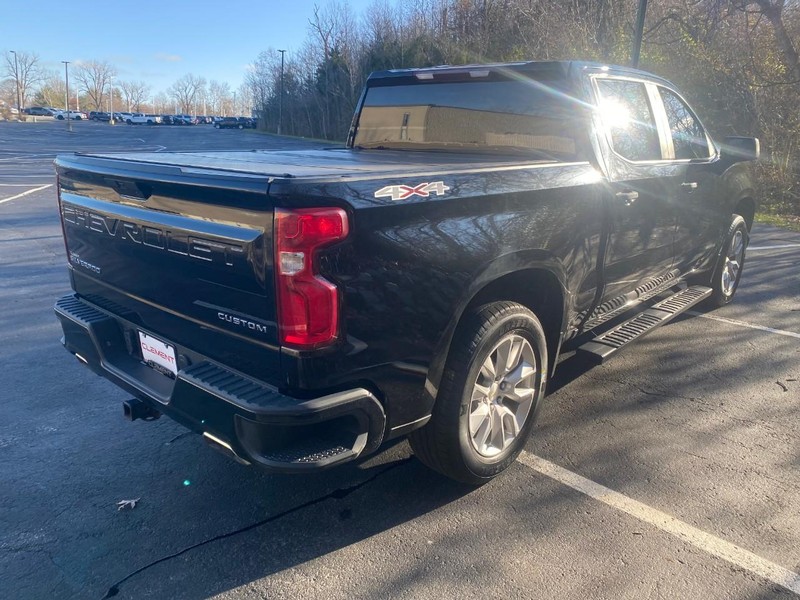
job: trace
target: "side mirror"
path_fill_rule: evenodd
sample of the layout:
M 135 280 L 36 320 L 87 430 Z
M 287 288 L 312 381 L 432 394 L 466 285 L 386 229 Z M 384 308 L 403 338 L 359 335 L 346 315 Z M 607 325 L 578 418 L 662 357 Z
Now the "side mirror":
M 758 138 L 750 137 L 731 136 L 724 138 L 721 147 L 721 157 L 732 159 L 734 162 L 757 160 L 760 156 L 760 143 Z

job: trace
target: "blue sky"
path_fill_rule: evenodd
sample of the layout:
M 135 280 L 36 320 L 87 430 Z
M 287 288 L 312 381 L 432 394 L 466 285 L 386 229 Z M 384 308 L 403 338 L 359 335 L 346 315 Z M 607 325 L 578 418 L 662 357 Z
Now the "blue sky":
M 107 60 L 118 69 L 118 79 L 141 79 L 149 83 L 154 93 L 165 90 L 175 80 L 186 73 L 228 82 L 234 90 L 242 83 L 246 67 L 262 51 L 272 48 L 299 50 L 305 40 L 315 4 L 322 7 L 330 0 L 224 0 L 220 2 L 200 2 L 141 0 L 134 1 L 38 0 L 34 3 L 6 0 L 0 12 L 0 51 L 37 52 L 45 67 L 63 72 L 62 60 Z M 348 0 L 354 13 L 360 15 L 372 0 Z

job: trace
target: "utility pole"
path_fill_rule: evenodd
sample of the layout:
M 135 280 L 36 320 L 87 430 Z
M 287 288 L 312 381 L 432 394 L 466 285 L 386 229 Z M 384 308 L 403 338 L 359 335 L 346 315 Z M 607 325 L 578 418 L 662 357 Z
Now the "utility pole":
M 17 53 L 13 50 L 9 51 L 14 55 L 14 73 L 16 86 L 17 108 L 17 116 L 18 120 L 22 120 L 22 112 L 20 91 L 19 70 L 18 66 Z
M 69 86 L 68 69 L 69 61 L 61 61 L 65 66 L 65 83 L 66 87 L 65 92 L 65 100 L 66 118 L 68 131 L 72 132 L 72 127 L 70 115 L 69 102 Z
M 280 81 L 279 104 L 279 118 L 277 132 L 278 135 L 281 135 L 282 127 L 282 112 L 284 89 L 284 57 L 286 50 L 278 50 L 281 54 L 281 62 Z
M 637 15 L 635 26 L 634 38 L 631 59 L 631 64 L 634 68 L 638 68 L 639 64 L 640 53 L 642 42 L 645 17 L 647 6 L 647 0 L 639 0 Z

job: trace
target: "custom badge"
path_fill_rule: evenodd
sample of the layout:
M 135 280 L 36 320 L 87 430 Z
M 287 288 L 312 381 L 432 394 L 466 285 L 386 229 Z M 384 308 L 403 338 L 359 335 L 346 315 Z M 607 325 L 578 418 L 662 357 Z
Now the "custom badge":
M 374 194 L 374 198 L 389 198 L 394 201 L 405 200 L 414 196 L 419 196 L 424 198 L 428 197 L 432 194 L 438 195 L 443 195 L 451 189 L 441 181 L 435 182 L 427 182 L 419 184 L 415 186 L 402 185 L 394 185 L 386 186 L 378 190 Z

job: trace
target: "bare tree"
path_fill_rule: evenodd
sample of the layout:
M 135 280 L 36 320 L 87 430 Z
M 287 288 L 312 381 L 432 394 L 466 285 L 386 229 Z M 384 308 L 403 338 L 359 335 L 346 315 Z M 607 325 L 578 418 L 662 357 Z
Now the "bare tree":
M 38 54 L 19 51 L 15 53 L 9 52 L 4 53 L 4 75 L 12 79 L 19 90 L 21 108 L 27 106 L 27 99 L 33 87 L 42 80 L 42 71 L 40 67 Z M 13 104 L 17 103 L 16 96 Z
M 110 84 L 111 80 L 116 73 L 116 69 L 106 61 L 95 61 L 81 62 L 75 70 L 75 78 L 78 83 L 79 87 L 89 98 L 89 105 L 96 110 L 101 110 L 103 105 L 103 98 L 106 87 Z
M 219 82 L 215 80 L 211 80 L 208 85 L 207 101 L 208 105 L 207 109 L 210 114 L 218 115 L 223 113 L 225 104 L 229 101 L 232 94 L 228 82 Z
M 123 95 L 129 111 L 133 110 L 139 113 L 141 104 L 146 100 L 152 87 L 143 81 L 122 81 L 118 83 Z
M 153 99 L 153 109 L 155 113 L 165 114 L 173 112 L 174 105 L 171 101 L 169 96 L 163 92 L 159 92 Z
M 65 92 L 66 90 L 64 78 L 54 71 L 50 71 L 43 75 L 41 84 L 32 100 L 36 104 L 49 107 L 59 107 L 63 105 L 65 98 Z
M 200 95 L 201 91 L 205 89 L 206 81 L 204 78 L 196 76 L 190 73 L 183 76 L 175 82 L 168 88 L 167 92 L 177 105 L 182 113 L 190 114 L 193 111 L 196 98 Z
M 796 10 L 796 3 L 783 0 L 739 0 L 737 8 L 746 12 L 757 12 L 768 20 L 772 26 L 776 43 L 785 61 L 789 78 L 794 83 L 800 83 L 800 57 L 791 32 L 788 29 L 785 21 L 784 10 L 788 6 Z

